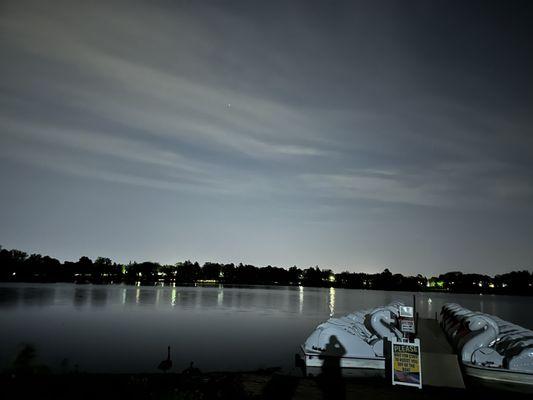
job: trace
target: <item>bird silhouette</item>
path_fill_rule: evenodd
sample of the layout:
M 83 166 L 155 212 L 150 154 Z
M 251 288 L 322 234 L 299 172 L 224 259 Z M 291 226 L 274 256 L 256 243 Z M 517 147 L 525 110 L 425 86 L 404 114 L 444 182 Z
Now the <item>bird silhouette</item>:
M 193 362 L 191 360 L 190 365 L 190 366 L 184 370 L 183 371 L 182 373 L 185 375 L 196 375 L 200 374 L 200 370 L 197 368 L 193 366 Z
M 168 346 L 167 351 L 167 357 L 165 360 L 161 361 L 158 367 L 158 369 L 162 370 L 164 373 L 172 368 L 172 362 L 170 358 L 170 346 Z

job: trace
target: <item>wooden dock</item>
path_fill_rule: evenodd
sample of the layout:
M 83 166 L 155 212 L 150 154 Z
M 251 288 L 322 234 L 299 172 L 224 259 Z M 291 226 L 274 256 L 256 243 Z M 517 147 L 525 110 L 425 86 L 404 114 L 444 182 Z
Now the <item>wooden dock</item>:
M 421 357 L 422 377 L 423 385 L 461 389 L 465 387 L 458 358 L 453 349 L 448 342 L 437 320 L 433 319 L 419 319 L 417 336 L 419 337 L 421 344 Z

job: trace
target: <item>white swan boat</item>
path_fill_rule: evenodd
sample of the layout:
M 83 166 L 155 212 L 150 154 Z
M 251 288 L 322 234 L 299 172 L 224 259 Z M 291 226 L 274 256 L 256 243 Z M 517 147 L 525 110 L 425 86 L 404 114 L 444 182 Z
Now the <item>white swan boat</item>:
M 398 328 L 399 307 L 404 305 L 398 301 L 387 306 L 355 312 L 339 318 L 331 318 L 316 328 L 301 347 L 304 363 L 308 374 L 318 374 L 326 364 L 332 360 L 341 370 L 343 375 L 372 376 L 385 376 L 385 366 L 384 343 L 386 339 L 390 340 L 394 337 L 401 338 L 402 334 Z
M 533 393 L 533 331 L 503 320 L 495 316 L 469 310 L 457 304 L 450 303 L 444 305 L 441 311 L 441 325 L 449 340 L 459 354 L 463 369 L 465 374 L 483 384 Z

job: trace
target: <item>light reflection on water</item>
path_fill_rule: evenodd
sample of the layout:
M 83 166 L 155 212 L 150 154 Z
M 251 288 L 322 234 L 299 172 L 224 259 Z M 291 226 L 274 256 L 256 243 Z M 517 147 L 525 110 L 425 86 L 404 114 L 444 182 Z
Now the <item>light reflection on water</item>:
M 78 364 L 83 372 L 155 372 L 159 361 L 164 358 L 167 345 L 171 345 L 174 364 L 178 369 L 186 367 L 192 359 L 203 370 L 253 369 L 274 366 L 290 367 L 299 346 L 318 324 L 333 315 L 341 315 L 361 309 L 367 309 L 399 300 L 411 305 L 413 293 L 352 290 L 328 288 L 280 287 L 233 287 L 225 286 L 200 287 L 120 285 L 30 284 L 13 284 L 1 283 L 0 291 L 0 371 L 7 366 L 22 341 L 36 346 L 42 362 L 57 370 L 63 359 L 69 359 L 71 365 Z M 445 302 L 456 302 L 473 310 L 481 310 L 533 329 L 531 313 L 533 298 L 523 297 L 432 293 L 416 294 L 416 308 L 422 317 L 434 317 Z
M 302 314 L 303 310 L 304 302 L 304 288 L 303 286 L 299 286 L 299 314 Z
M 331 318 L 335 313 L 335 288 L 331 287 L 329 291 L 329 309 L 330 313 L 329 314 Z
M 217 305 L 218 307 L 222 307 L 224 295 L 223 285 L 219 285 L 218 293 L 217 298 Z

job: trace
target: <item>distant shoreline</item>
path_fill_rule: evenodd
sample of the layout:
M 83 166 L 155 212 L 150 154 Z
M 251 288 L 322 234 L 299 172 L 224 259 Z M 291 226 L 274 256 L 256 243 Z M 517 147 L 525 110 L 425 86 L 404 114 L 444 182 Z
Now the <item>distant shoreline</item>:
M 0 281 L 9 282 L 33 282 L 48 283 L 59 282 L 109 284 L 121 283 L 151 285 L 159 284 L 196 285 L 258 285 L 315 287 L 416 292 L 431 292 L 479 294 L 526 295 L 533 296 L 533 273 L 527 270 L 514 271 L 494 276 L 464 273 L 455 271 L 428 278 L 422 275 L 408 276 L 392 272 L 386 267 L 382 272 L 373 274 L 347 271 L 336 273 L 331 270 L 316 266 L 303 269 L 296 266 L 285 268 L 273 266 L 259 267 L 247 264 L 221 263 L 207 262 L 202 265 L 188 260 L 171 265 L 164 265 L 154 262 L 119 264 L 106 257 L 98 257 L 94 261 L 84 255 L 76 262 L 66 261 L 62 263 L 56 259 L 38 254 L 29 254 L 16 249 L 7 250 L 0 246 Z

